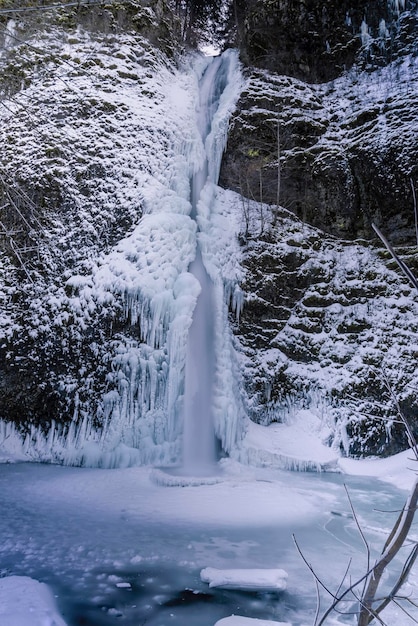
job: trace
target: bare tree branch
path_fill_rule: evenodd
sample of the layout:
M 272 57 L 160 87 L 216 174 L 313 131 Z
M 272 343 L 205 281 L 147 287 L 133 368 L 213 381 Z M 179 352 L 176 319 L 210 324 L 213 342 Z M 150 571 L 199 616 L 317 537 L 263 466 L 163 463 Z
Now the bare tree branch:
M 349 502 L 353 517 L 357 527 L 359 533 L 362 539 L 366 549 L 367 559 L 367 571 L 371 570 L 370 569 L 370 547 L 366 539 L 359 522 L 350 496 L 346 484 L 344 484 L 344 488 Z M 365 578 L 362 595 L 363 596 L 366 588 L 367 580 Z
M 371 223 L 372 227 L 385 246 L 404 274 L 408 279 L 414 288 L 415 287 L 418 291 L 418 282 L 412 271 L 408 267 L 400 258 L 396 253 L 394 249 L 374 223 Z

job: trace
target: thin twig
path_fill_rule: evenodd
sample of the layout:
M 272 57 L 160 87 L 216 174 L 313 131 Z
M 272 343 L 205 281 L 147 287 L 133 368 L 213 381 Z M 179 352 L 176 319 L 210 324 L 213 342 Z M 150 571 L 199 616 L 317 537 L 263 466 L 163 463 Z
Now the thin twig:
M 346 612 L 344 613 L 337 610 L 337 606 L 350 592 L 356 597 L 353 590 L 365 580 L 373 572 L 374 568 L 372 568 L 348 587 L 344 591 L 341 595 L 336 597 L 326 586 L 320 579 L 304 555 L 298 544 L 294 534 L 292 534 L 292 537 L 299 554 L 310 571 L 319 584 L 334 600 L 330 607 L 325 612 L 316 626 L 322 626 L 325 622 L 325 621 L 332 611 L 336 611 L 342 614 L 350 614 Z
M 340 592 L 346 578 L 348 574 L 348 572 L 351 566 L 352 560 L 351 556 L 348 563 L 348 564 L 344 573 L 344 575 L 339 585 L 335 594 L 335 597 L 338 597 L 339 592 Z
M 316 606 L 316 610 L 314 618 L 313 626 L 316 626 L 319 615 L 320 609 L 320 605 L 321 601 L 320 599 L 319 584 L 318 580 L 314 577 L 315 584 L 316 590 L 317 601 Z
M 307 560 L 297 542 L 296 538 L 294 534 L 292 534 L 292 537 L 298 552 L 304 562 L 314 577 L 314 578 L 319 584 L 332 598 L 336 599 L 334 595 L 331 590 L 327 588 L 327 587 L 321 580 L 316 573 L 313 568 Z
M 371 569 L 370 568 L 370 547 L 363 532 L 360 524 L 357 517 L 352 501 L 347 488 L 346 484 L 344 484 L 344 488 L 347 496 L 352 513 L 355 522 L 359 533 L 361 537 L 366 549 L 367 559 L 367 570 Z M 365 579 L 363 587 L 362 596 L 363 596 L 367 583 L 367 579 Z
M 415 227 L 416 241 L 418 247 L 418 219 L 417 202 L 415 188 L 412 177 L 411 179 L 410 177 L 410 181 L 413 197 L 414 209 Z
M 418 621 L 406 610 L 396 598 L 393 598 L 393 603 L 400 609 L 416 624 L 418 624 Z

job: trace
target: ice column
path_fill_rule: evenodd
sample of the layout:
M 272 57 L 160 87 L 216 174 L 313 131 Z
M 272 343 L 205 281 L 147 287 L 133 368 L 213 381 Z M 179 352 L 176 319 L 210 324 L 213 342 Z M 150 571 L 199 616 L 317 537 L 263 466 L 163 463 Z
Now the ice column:
M 200 246 L 198 245 L 195 259 L 189 270 L 199 282 L 201 289 L 197 302 L 188 338 L 185 374 L 183 466 L 184 472 L 196 475 L 210 472 L 216 460 L 215 437 L 212 409 L 215 368 L 215 348 L 214 325 L 215 313 L 213 285 L 203 264 Z M 200 101 L 198 113 L 198 125 L 204 143 L 210 133 L 214 116 L 227 83 L 227 67 L 229 60 L 227 56 L 214 58 L 203 75 L 200 86 Z M 192 178 L 192 217 L 196 219 L 199 199 L 210 174 L 213 176 L 213 166 L 208 154 L 203 166 Z

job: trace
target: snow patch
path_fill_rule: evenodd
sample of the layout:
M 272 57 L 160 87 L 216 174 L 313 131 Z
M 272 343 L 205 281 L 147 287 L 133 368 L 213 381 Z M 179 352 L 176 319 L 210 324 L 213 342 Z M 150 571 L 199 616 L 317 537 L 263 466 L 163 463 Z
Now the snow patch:
M 337 471 L 337 462 L 341 454 L 321 442 L 321 420 L 309 410 L 299 410 L 296 415 L 285 423 L 273 423 L 268 426 L 262 426 L 249 421 L 246 435 L 240 444 L 231 452 L 231 457 L 241 462 L 258 467 L 269 467 L 300 471 Z
M 59 615 L 56 608 L 56 604 L 53 596 L 47 585 L 31 578 L 20 576 L 9 576 L 11 577 L 0 578 L 0 623 L 9 626 L 66 626 L 65 622 Z

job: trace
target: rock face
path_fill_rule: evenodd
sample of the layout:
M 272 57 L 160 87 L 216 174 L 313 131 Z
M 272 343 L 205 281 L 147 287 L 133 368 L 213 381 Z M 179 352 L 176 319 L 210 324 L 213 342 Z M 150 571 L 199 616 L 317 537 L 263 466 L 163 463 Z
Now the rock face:
M 416 322 L 418 299 L 413 289 L 396 270 L 396 266 L 388 253 L 380 251 L 364 241 L 350 242 L 327 236 L 282 209 L 272 215 L 269 207 L 252 202 L 244 206 L 243 229 L 249 224 L 243 257 L 245 276 L 242 287 L 246 296 L 240 322 L 234 326 L 244 379 L 248 413 L 254 421 L 263 424 L 279 421 L 290 422 L 297 409 L 310 408 L 320 419 L 324 441 L 349 455 L 388 454 L 397 451 L 407 444 L 405 432 L 399 422 L 395 398 L 415 429 L 417 424 L 416 377 L 418 326 Z M 416 272 L 418 259 L 415 248 L 398 249 L 408 265 Z
M 245 246 L 246 298 L 240 326 L 234 329 L 242 355 L 249 415 L 258 423 L 290 419 L 295 405 L 315 407 L 329 426 L 329 442 L 353 455 L 390 453 L 407 444 L 403 429 L 392 420 L 398 409 L 393 403 L 396 396 L 404 412 L 416 426 L 417 406 L 412 388 L 418 356 L 409 348 L 416 345 L 415 294 L 396 272 L 389 258 L 379 258 L 366 242 L 374 236 L 370 223 L 375 222 L 396 245 L 413 245 L 399 250 L 416 273 L 415 199 L 418 185 L 418 76 L 417 49 L 418 19 L 416 2 L 306 2 L 247 2 L 240 25 L 243 62 L 248 64 L 246 86 L 233 119 L 220 183 L 241 193 L 242 237 Z M 285 219 L 278 205 L 289 210 Z M 391 360 L 396 351 L 400 361 Z
M 414 2 L 407 4 L 410 10 L 401 10 L 399 2 L 361 2 L 354 10 L 348 2 L 291 2 L 249 3 L 246 20 L 242 26 L 243 58 L 251 64 L 268 70 L 249 70 L 247 90 L 243 94 L 231 131 L 221 182 L 250 198 L 283 205 L 305 220 L 329 233 L 346 238 L 371 236 L 370 223 L 374 221 L 397 242 L 412 242 L 414 237 L 414 193 L 418 185 L 417 170 L 418 142 L 415 124 L 418 110 L 416 48 L 418 17 Z
M 385 63 L 404 51 L 405 45 L 414 45 L 412 31 L 415 20 L 411 15 L 403 16 L 400 24 L 398 18 L 403 10 L 416 8 L 416 1 L 394 0 L 360 0 L 354 3 L 349 0 L 323 0 L 319 2 L 312 0 L 275 0 L 268 2 L 261 0 L 240 1 L 238 5 L 239 39 L 244 61 L 247 65 L 262 68 L 309 82 L 324 82 L 334 79 L 353 65 L 362 45 L 367 41 L 375 62 Z
M 285 206 L 305 221 L 333 235 L 351 239 L 371 236 L 371 222 L 376 222 L 395 242 L 412 243 L 415 238 L 414 215 L 414 195 L 418 186 L 417 158 L 418 154 L 417 116 L 418 108 L 418 65 L 415 57 L 408 55 L 381 68 L 365 71 L 355 68 L 334 81 L 318 85 L 308 84 L 294 78 L 260 70 L 250 70 L 247 87 L 242 95 L 238 112 L 233 121 L 220 182 L 250 198 Z
M 5 102 L 0 128 L 3 149 L 0 183 L 1 222 L 0 227 L 0 417 L 25 426 L 32 424 L 48 429 L 52 420 L 67 422 L 75 413 L 96 415 L 98 398 L 109 389 L 109 346 L 123 329 L 127 337 L 138 335 L 126 319 L 121 302 L 80 303 L 80 294 L 99 259 L 136 225 L 143 213 L 145 181 L 151 181 L 153 156 L 169 170 L 172 159 L 171 146 L 180 140 L 170 135 L 174 127 L 158 129 L 159 119 L 169 119 L 167 94 L 162 83 L 168 84 L 175 71 L 176 24 L 166 4 L 161 1 L 112 7 L 85 7 L 53 12 L 28 13 L 18 21 L 4 15 L 2 35 L 3 54 L 0 87 Z M 149 109 L 155 108 L 154 129 L 149 126 Z M 33 33 L 44 33 L 40 41 L 33 42 Z M 123 82 L 127 87 L 121 96 L 118 89 Z M 155 141 L 155 133 L 165 141 Z

